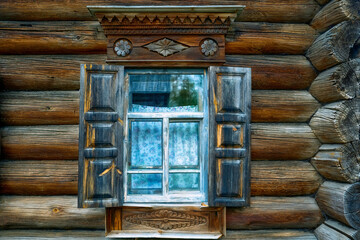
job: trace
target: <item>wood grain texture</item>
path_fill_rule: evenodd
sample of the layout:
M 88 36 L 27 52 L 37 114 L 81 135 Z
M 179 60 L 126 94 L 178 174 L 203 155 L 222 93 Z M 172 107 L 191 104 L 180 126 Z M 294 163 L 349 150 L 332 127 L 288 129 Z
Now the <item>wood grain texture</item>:
M 104 237 L 104 231 L 100 230 L 2 230 L 0 233 L 0 240 L 26 239 L 31 240 L 45 240 L 57 238 L 60 238 L 64 240 L 76 239 L 76 240 L 85 238 L 91 240 L 98 240 L 102 239 L 104 240 L 109 239 Z M 224 240 L 230 239 L 245 240 L 258 240 L 266 238 L 284 240 L 316 240 L 315 236 L 312 232 L 304 230 L 245 230 L 239 231 L 234 230 L 226 232 L 226 237 L 220 238 Z
M 47 161 L 41 160 L 19 161 L 10 161 L 2 160 L 0 163 L 0 174 L 1 172 L 0 180 L 0 193 L 3 194 L 26 195 L 78 195 L 78 160 L 57 160 Z
M 0 54 L 102 54 L 106 54 L 107 45 L 107 41 L 99 23 L 96 21 L 59 21 L 40 22 L 5 21 L 0 23 Z M 262 23 L 254 22 L 243 22 L 241 23 L 234 23 L 233 30 L 228 34 L 226 46 L 226 54 L 303 54 L 310 46 L 317 36 L 317 32 L 305 24 Z M 152 42 L 153 40 L 146 40 Z M 152 57 L 150 55 L 145 57 Z
M 306 195 L 315 193 L 322 183 L 322 178 L 312 166 L 309 162 L 295 161 L 252 161 L 251 176 L 251 196 L 293 196 Z
M 74 125 L 60 125 L 48 126 L 40 126 L 4 127 L 0 129 L 0 133 L 2 137 L 1 148 L 2 159 L 31 160 L 71 160 L 78 159 L 78 126 Z M 311 158 L 318 150 L 320 143 L 308 125 L 299 123 L 277 124 L 254 123 L 252 126 L 252 147 L 251 151 L 252 155 L 252 160 L 299 160 Z
M 315 29 L 321 32 L 326 30 L 335 25 L 344 21 L 355 19 L 359 19 L 360 3 L 358 0 L 333 0 L 327 4 L 316 14 L 311 22 L 311 26 Z
M 310 197 L 251 197 L 250 207 L 246 208 L 227 208 L 227 229 L 252 229 L 285 228 L 313 228 L 319 225 L 323 220 L 321 212 L 314 199 Z
M 313 130 L 315 134 L 320 140 L 323 143 L 345 143 L 359 140 L 359 121 L 356 116 L 355 110 L 356 106 L 354 101 L 341 101 L 325 105 L 318 110 L 311 119 L 309 124 Z
M 0 196 L 0 209 L 2 213 L 0 216 L 0 229 L 105 229 L 104 218 L 105 216 L 104 209 L 77 209 L 77 196 Z M 226 213 L 227 217 L 227 229 L 263 229 L 276 228 L 280 229 L 293 228 L 313 228 L 319 225 L 323 220 L 321 212 L 313 198 L 309 197 L 255 197 L 251 199 L 251 207 L 247 208 L 228 208 Z
M 313 156 L 318 150 L 320 146 L 320 142 L 314 134 L 310 127 L 306 124 L 264 124 L 260 123 L 258 124 L 252 124 L 252 133 L 251 140 L 252 144 L 251 157 L 252 160 L 296 160 L 307 159 Z
M 351 20 L 340 23 L 318 37 L 311 46 L 308 50 L 306 55 L 317 69 L 321 71 L 346 61 L 349 60 L 350 50 L 354 45 L 356 41 L 360 35 L 360 20 L 354 21 L 349 21 Z
M 226 51 L 227 54 L 304 54 L 305 52 L 311 45 L 317 36 L 317 32 L 307 24 L 290 24 L 268 23 L 246 22 L 238 22 L 233 24 L 229 33 L 227 36 Z
M 318 153 L 313 157 L 311 162 L 321 175 L 330 180 L 353 183 L 359 181 L 360 177 L 360 166 L 358 160 L 360 158 L 359 145 L 359 141 L 354 142 L 345 144 L 325 144 L 321 146 Z
M 0 209 L 1 213 L 0 220 L 0 229 L 65 229 L 104 229 L 104 208 L 94 209 L 83 209 L 77 208 L 77 196 L 48 196 L 44 197 L 34 196 L 0 196 Z
M 28 161 L 12 160 L 4 160 L 0 162 L 0 194 L 27 195 L 78 195 L 78 162 L 69 160 L 32 160 Z M 251 176 L 251 196 L 295 196 L 311 194 L 315 193 L 323 181 L 320 176 L 310 163 L 294 161 L 257 161 L 252 163 Z
M 87 10 L 86 6 L 91 5 L 109 5 L 108 1 L 100 0 L 78 0 L 69 2 L 64 0 L 55 2 L 48 0 L 39 1 L 35 6 L 31 0 L 21 1 L 23 2 L 5 1 L 0 2 L 0 12 L 1 20 L 33 20 L 37 21 L 42 20 L 95 20 Z M 241 14 L 241 21 L 279 22 L 301 22 L 306 23 L 310 21 L 320 8 L 315 0 L 289 0 L 285 2 L 277 0 L 254 0 L 250 1 L 238 0 L 228 0 L 220 2 L 226 6 L 230 4 L 239 5 L 247 5 L 246 11 Z M 215 5 L 220 3 L 214 0 L 199 1 L 195 2 L 189 0 L 185 1 L 173 0 L 164 2 L 160 0 L 139 0 L 134 3 L 130 3 L 125 0 L 112 1 L 112 5 L 200 5 Z M 50 4 L 52 7 L 48 8 Z
M 257 91 L 253 91 L 252 96 L 252 122 L 307 122 L 320 106 L 316 99 L 314 99 L 308 91 L 280 91 L 259 90 Z
M 248 206 L 250 197 L 250 162 L 251 108 L 251 69 L 238 67 L 209 67 L 209 131 L 208 174 L 208 204 L 212 207 L 233 207 Z M 241 156 L 237 156 L 239 151 L 245 153 Z
M 78 90 L 80 85 L 79 81 L 80 67 L 80 63 L 104 64 L 106 59 L 106 54 L 93 54 L 89 55 L 2 55 L 0 58 L 0 85 L 3 90 L 28 90 L 47 91 L 56 90 Z M 307 89 L 316 76 L 316 72 L 307 59 L 303 56 L 298 55 L 294 56 L 276 55 L 226 55 L 227 65 L 252 68 L 252 89 L 281 89 L 298 90 Z
M 345 235 L 349 237 L 354 240 L 359 239 L 360 239 L 360 230 L 356 230 L 345 225 L 337 221 L 332 219 L 329 219 L 325 221 L 324 224 Z
M 0 54 L 93 54 L 106 53 L 106 39 L 104 34 L 100 31 L 100 23 L 93 21 L 60 21 L 50 21 L 48 22 L 0 22 L 0 48 L 1 46 Z
M 360 66 L 360 61 L 352 61 L 352 65 L 350 62 L 346 62 L 333 67 L 322 72 L 316 77 L 311 86 L 309 90 L 312 95 L 318 100 L 324 103 L 350 99 L 354 98 L 359 90 L 359 85 L 355 70 L 358 63 Z
M 248 230 L 236 231 L 232 230 L 234 231 L 227 231 L 226 233 L 226 237 L 221 238 L 225 240 L 227 239 L 246 240 L 257 240 L 264 239 L 295 240 L 316 240 L 315 236 L 312 232 L 308 231 L 298 230 L 256 230 L 250 231 Z
M 348 184 L 329 181 L 326 181 L 320 188 L 316 196 L 316 200 L 321 210 L 325 212 L 329 216 L 355 229 L 360 230 L 360 204 L 359 200 L 360 192 L 360 183 Z
M 320 225 L 314 232 L 318 240 L 352 240 L 352 239 L 330 227 L 325 224 Z
M 57 125 L 53 126 L 34 126 L 30 127 L 26 126 L 20 127 L 5 127 L 0 129 L 2 138 L 1 145 L 1 153 L 3 159 L 17 159 L 40 160 L 44 159 L 55 160 L 59 159 L 62 160 L 72 160 L 78 158 L 78 139 L 79 135 L 78 130 L 78 126 L 70 125 Z
M 1 123 L 5 125 L 51 125 L 56 124 L 60 125 L 65 124 L 77 124 L 79 121 L 79 92 L 75 91 L 55 91 L 29 92 L 18 91 L 16 92 L 4 92 L 0 93 L 0 110 L 1 114 L 0 119 Z
M 90 55 L 13 55 L 2 55 L 0 58 L 0 87 L 5 90 L 35 90 L 39 91 L 48 90 L 78 90 L 80 86 L 80 64 L 90 63 L 95 64 L 105 64 L 106 55 L 88 54 Z
M 287 90 L 303 90 L 308 88 L 317 75 L 315 70 L 310 63 L 304 56 L 298 55 L 226 55 L 226 65 L 232 66 L 249 67 L 252 69 L 252 89 L 257 90 L 261 89 L 266 90 L 276 89 Z

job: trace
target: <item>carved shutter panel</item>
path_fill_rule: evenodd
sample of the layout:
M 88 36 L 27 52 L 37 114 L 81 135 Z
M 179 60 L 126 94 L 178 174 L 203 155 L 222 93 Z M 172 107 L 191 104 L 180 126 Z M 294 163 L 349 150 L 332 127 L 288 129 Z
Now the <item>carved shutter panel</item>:
M 78 207 L 104 207 L 121 206 L 123 201 L 122 181 L 123 161 L 123 124 L 124 116 L 123 105 L 124 71 L 124 67 L 120 66 L 96 65 L 87 64 L 89 65 L 81 65 L 80 106 L 79 145 L 79 174 Z
M 251 72 L 249 68 L 229 67 L 209 67 L 209 74 L 210 81 L 209 128 L 210 144 L 209 161 L 209 206 L 243 206 L 248 204 L 250 192 L 250 186 L 249 182 L 250 176 L 249 167 L 250 157 L 250 126 L 251 82 Z

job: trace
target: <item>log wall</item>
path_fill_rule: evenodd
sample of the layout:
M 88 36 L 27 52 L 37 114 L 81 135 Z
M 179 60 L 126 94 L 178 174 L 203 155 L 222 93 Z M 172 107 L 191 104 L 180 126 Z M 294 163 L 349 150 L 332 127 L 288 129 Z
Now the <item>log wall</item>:
M 312 159 L 312 163 L 321 175 L 330 180 L 323 183 L 316 195 L 316 200 L 320 208 L 329 219 L 315 230 L 316 237 L 320 240 L 351 239 L 359 239 L 360 230 L 360 209 L 359 198 L 360 194 L 359 171 L 360 167 L 359 154 L 359 127 L 360 121 L 359 114 L 359 87 L 360 79 L 359 75 L 360 61 L 357 47 L 360 35 L 360 24 L 359 17 L 360 2 L 351 0 L 332 0 L 323 7 L 312 20 L 311 25 L 321 33 L 308 50 L 306 55 L 316 68 L 321 71 L 310 87 L 310 93 L 324 105 L 311 118 L 310 125 L 316 135 L 323 144 L 317 154 Z
M 0 85 L 2 89 L 0 107 L 1 141 L 0 182 L 0 229 L 4 230 L 0 239 L 6 239 L 16 236 L 26 236 L 35 239 L 40 235 L 45 238 L 53 236 L 76 238 L 84 237 L 97 239 L 102 236 L 104 225 L 104 209 L 80 209 L 76 208 L 78 143 L 79 87 L 80 63 L 106 64 L 106 39 L 98 23 L 88 12 L 85 5 L 106 5 L 106 1 L 95 0 L 57 1 L 45 0 L 36 2 L 29 0 L 20 1 L 0 1 Z M 227 226 L 230 231 L 226 239 L 255 239 L 271 237 L 275 239 L 316 239 L 311 231 L 324 221 L 322 214 L 313 196 L 324 181 L 309 161 L 318 151 L 321 143 L 308 123 L 322 105 L 308 90 L 318 73 L 313 64 L 305 55 L 308 49 L 321 33 L 308 24 L 327 1 L 323 0 L 254 0 L 250 1 L 236 0 L 226 0 L 220 4 L 243 4 L 247 6 L 238 23 L 234 24 L 226 38 L 226 66 L 252 67 L 252 139 L 251 202 L 249 208 L 227 208 Z M 161 0 L 138 0 L 137 5 L 153 5 L 164 4 Z M 167 4 L 193 4 L 195 2 L 171 0 Z M 218 0 L 205 0 L 195 4 L 219 4 Z M 129 4 L 129 0 L 115 0 L 114 4 Z

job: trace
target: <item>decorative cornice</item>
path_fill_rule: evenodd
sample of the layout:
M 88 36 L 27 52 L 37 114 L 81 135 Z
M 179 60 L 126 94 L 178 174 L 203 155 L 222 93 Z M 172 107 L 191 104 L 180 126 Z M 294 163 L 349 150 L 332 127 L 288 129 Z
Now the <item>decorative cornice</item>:
M 187 16 L 165 16 L 159 17 L 158 15 L 152 16 L 144 15 L 146 16 L 115 16 L 117 15 L 109 16 L 104 15 L 100 21 L 102 25 L 118 25 L 122 26 L 141 25 L 154 25 L 152 24 L 161 25 L 166 25 L 164 26 L 173 25 L 230 25 L 231 21 L 230 17 L 211 16 L 201 17 L 196 15 L 191 17 Z
M 136 34 L 148 34 L 152 35 L 157 34 L 182 34 L 180 35 L 189 34 L 226 34 L 231 23 L 231 19 L 228 17 L 224 18 L 218 17 L 212 17 L 208 16 L 206 17 L 172 16 L 174 17 L 165 16 L 161 17 L 155 16 L 150 17 L 146 16 L 139 17 L 135 16 L 130 17 L 126 16 L 115 16 L 109 17 L 103 16 L 100 22 L 104 30 L 105 35 L 119 35 L 130 34 L 128 35 Z
M 132 215 L 125 217 L 125 221 L 134 224 L 142 225 L 158 229 L 165 230 L 169 230 L 194 226 L 207 223 L 207 219 L 205 217 L 194 215 L 188 213 L 180 212 L 169 210 L 156 210 L 148 213 L 138 214 Z
M 215 64 L 213 63 L 222 64 L 225 62 L 225 37 L 232 22 L 238 17 L 244 6 L 240 5 L 215 5 L 211 6 L 89 6 L 88 8 L 92 15 L 96 16 L 101 25 L 108 40 L 107 51 L 107 62 L 137 65 L 143 64 L 144 62 L 158 66 L 158 62 L 174 64 L 178 66 L 193 66 Z M 170 45 L 164 46 L 165 42 Z M 170 39 L 170 42 L 163 39 Z

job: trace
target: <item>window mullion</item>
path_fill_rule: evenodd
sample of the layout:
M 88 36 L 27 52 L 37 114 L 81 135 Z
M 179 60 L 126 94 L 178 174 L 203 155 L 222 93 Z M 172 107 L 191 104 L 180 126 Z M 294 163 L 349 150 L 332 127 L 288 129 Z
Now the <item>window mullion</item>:
M 169 155 L 168 157 L 169 151 L 169 118 L 163 118 L 163 194 L 167 199 L 169 192 Z

